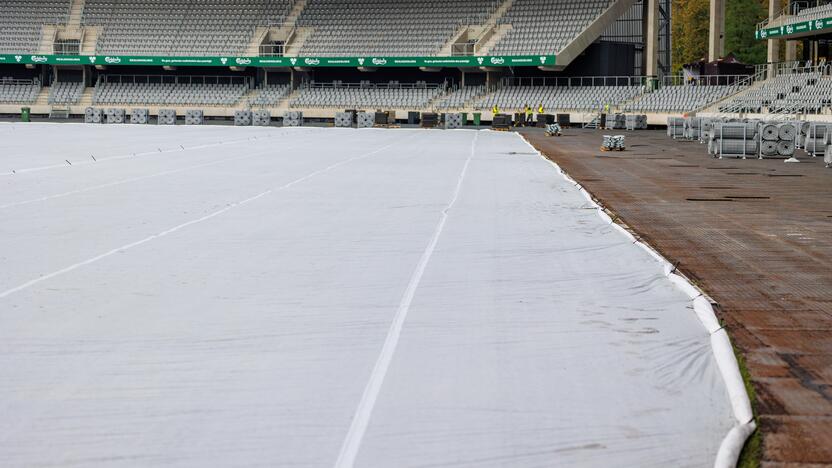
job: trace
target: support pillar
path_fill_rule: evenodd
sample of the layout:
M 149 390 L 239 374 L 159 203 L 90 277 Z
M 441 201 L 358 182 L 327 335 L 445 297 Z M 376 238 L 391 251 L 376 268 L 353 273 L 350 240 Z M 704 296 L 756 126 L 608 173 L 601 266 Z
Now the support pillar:
M 724 56 L 725 48 L 724 42 L 725 28 L 725 0 L 710 0 L 710 20 L 708 44 L 709 45 L 708 60 L 710 62 L 720 59 Z
M 797 60 L 797 41 L 791 40 L 785 40 L 785 61 L 790 62 L 788 61 L 793 61 Z
M 659 0 L 647 0 L 647 36 L 645 42 L 646 67 L 645 74 L 648 78 L 658 78 L 658 59 L 659 37 Z
M 768 72 L 769 78 L 775 76 L 776 72 L 776 67 L 772 64 L 779 62 L 780 48 L 780 41 L 776 39 L 770 39 L 767 41 L 768 45 L 767 52 Z M 769 20 L 773 20 L 781 11 L 782 7 L 781 0 L 769 0 Z

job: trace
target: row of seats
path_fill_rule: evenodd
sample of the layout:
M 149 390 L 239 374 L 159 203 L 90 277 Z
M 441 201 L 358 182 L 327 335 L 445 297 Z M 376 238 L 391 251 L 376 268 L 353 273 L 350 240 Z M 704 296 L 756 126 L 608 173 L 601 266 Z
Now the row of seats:
M 476 86 L 467 86 L 452 90 L 447 94 L 434 101 L 433 107 L 437 109 L 447 110 L 454 109 L 460 109 L 464 108 L 466 103 L 475 98 L 483 95 L 486 91 L 486 86 L 482 85 Z
M 344 85 L 327 87 L 308 85 L 301 89 L 295 98 L 291 100 L 290 106 L 296 108 L 356 108 L 360 109 L 373 108 L 398 109 L 417 109 L 427 107 L 432 100 L 442 95 L 444 91 L 442 87 L 369 87 Z
M 644 112 L 689 112 L 703 108 L 741 90 L 739 85 L 726 85 L 686 84 L 677 86 L 665 86 L 656 91 L 642 95 L 623 108 L 627 112 L 639 111 Z
M 346 84 L 340 81 L 325 83 L 310 82 L 301 88 L 290 104 L 294 107 L 342 108 L 357 107 L 461 109 L 489 110 L 496 106 L 507 111 L 542 105 L 549 110 L 595 110 L 620 108 L 628 112 L 684 112 L 704 108 L 731 95 L 738 94 L 719 106 L 722 112 L 819 112 L 832 109 L 832 77 L 817 71 L 778 76 L 744 92 L 738 85 L 687 84 L 676 86 L 667 86 L 646 94 L 641 86 L 506 86 L 489 91 L 482 85 L 449 88 L 421 82 L 403 84 L 396 81 L 380 84 L 363 81 L 357 84 Z M 215 77 L 178 77 L 176 83 L 152 83 L 148 76 L 101 76 L 94 90 L 92 99 L 94 104 L 193 104 L 231 106 L 240 104 L 250 89 L 247 83 L 219 83 L 227 79 Z M 7 78 L 0 80 L 0 103 L 29 103 L 35 100 L 42 86 L 39 80 L 18 80 Z M 256 88 L 246 102 L 251 106 L 277 106 L 292 92 L 290 84 L 272 84 Z M 49 90 L 49 104 L 73 104 L 78 102 L 84 91 L 84 84 L 80 82 L 55 82 Z
M 800 9 L 795 15 L 784 15 L 776 18 L 764 27 L 774 27 L 793 23 L 820 20 L 828 18 L 832 15 L 832 2 L 820 5 Z
M 79 102 L 83 94 L 85 87 L 84 82 L 57 82 L 52 84 L 48 98 L 48 104 L 75 104 Z
M 528 106 L 535 108 L 542 104 L 547 110 L 601 110 L 608 106 L 612 108 L 632 99 L 642 92 L 642 87 L 636 86 L 504 86 L 476 101 L 474 105 L 475 110 L 490 110 L 496 105 L 501 111 L 520 110 Z
M 41 39 L 42 25 L 47 24 L 66 24 L 70 6 L 70 0 L 1 0 L 0 5 L 0 53 L 6 54 L 15 53 L 36 53 Z
M 257 26 L 284 23 L 296 0 L 85 0 L 82 24 L 101 28 L 96 47 L 96 54 L 117 55 L 165 55 L 198 56 L 242 55 L 248 50 Z M 300 55 L 313 56 L 397 55 L 408 56 L 434 56 L 464 25 L 484 25 L 502 3 L 497 0 L 353 0 L 309 0 L 296 23 L 312 31 L 303 43 Z M 526 54 L 552 54 L 561 50 L 615 0 L 515 0 L 499 22 L 513 25 L 491 51 L 495 55 Z M 0 53 L 36 52 L 43 24 L 67 22 L 70 0 L 5 0 L 0 15 Z
M 616 0 L 584 0 L 579 2 L 572 0 L 515 0 L 500 22 L 513 26 L 491 51 L 491 55 L 557 54 Z
M 0 79 L 0 102 L 13 104 L 22 103 L 31 103 L 35 101 L 42 88 L 41 83 L 37 78 L 30 80 L 20 80 L 8 78 Z
M 253 106 L 275 106 L 285 97 L 291 92 L 291 86 L 288 84 L 273 84 L 260 87 L 257 95 L 249 102 Z
M 97 54 L 202 56 L 231 55 L 241 55 L 245 53 L 256 27 L 283 21 L 291 8 L 293 0 L 132 0 L 128 1 L 106 0 L 86 0 L 83 24 L 103 27 L 97 43 Z
M 767 112 L 780 113 L 820 113 L 826 110 L 832 110 L 832 77 L 817 71 L 810 71 L 806 73 L 791 73 L 778 76 L 766 81 L 762 85 L 753 88 L 727 101 L 718 107 L 721 112 L 763 113 Z
M 159 105 L 180 105 L 190 104 L 228 106 L 236 104 L 248 90 L 247 84 L 188 83 L 184 82 L 172 83 L 146 83 L 112 82 L 103 79 L 96 87 L 93 96 L 93 104 L 136 104 Z
M 357 0 L 353 1 L 331 0 L 309 0 L 298 20 L 297 25 L 314 29 L 304 43 L 300 55 L 313 56 L 396 55 L 412 56 L 433 55 L 465 24 L 482 24 L 496 9 L 500 2 L 493 0 L 398 0 L 394 2 L 387 0 Z

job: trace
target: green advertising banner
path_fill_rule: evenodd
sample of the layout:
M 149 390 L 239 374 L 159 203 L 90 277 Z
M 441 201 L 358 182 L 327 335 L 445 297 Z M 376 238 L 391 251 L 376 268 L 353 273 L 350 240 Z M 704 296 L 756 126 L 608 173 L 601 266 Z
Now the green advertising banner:
M 433 68 L 450 67 L 509 67 L 554 66 L 557 58 L 553 55 L 523 56 L 406 57 L 237 57 L 233 56 L 221 57 L 175 57 L 153 56 L 91 56 L 11 54 L 0 56 L 0 64 L 15 64 L 89 65 L 112 66 L 152 66 L 259 67 L 425 67 Z
M 765 28 L 756 30 L 755 34 L 755 38 L 759 40 L 765 40 L 785 36 L 809 33 L 815 31 L 820 31 L 828 29 L 832 29 L 832 18 L 814 20 L 794 23 L 772 28 Z

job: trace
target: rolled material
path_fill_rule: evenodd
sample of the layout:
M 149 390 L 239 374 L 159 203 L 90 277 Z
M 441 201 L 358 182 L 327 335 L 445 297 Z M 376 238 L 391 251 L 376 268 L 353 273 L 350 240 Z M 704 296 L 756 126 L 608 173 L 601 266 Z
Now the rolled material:
M 271 112 L 268 110 L 264 110 L 256 110 L 252 112 L 252 126 L 271 126 Z
M 795 151 L 795 145 L 793 140 L 782 140 L 777 143 L 777 152 L 779 156 L 788 157 L 794 155 Z
M 234 112 L 234 126 L 252 126 L 252 112 L 249 110 L 238 110 Z
M 353 112 L 339 112 L 335 114 L 334 123 L 334 127 L 344 128 L 348 128 L 352 126 L 353 118 Z
M 203 125 L 205 120 L 204 117 L 204 111 L 199 109 L 192 109 L 186 110 L 185 117 L 185 125 Z
M 445 129 L 457 129 L 462 128 L 463 124 L 462 117 L 462 113 L 448 113 L 445 117 Z
M 752 139 L 757 135 L 758 125 L 752 122 L 743 123 L 737 122 L 726 122 L 728 123 L 716 124 L 714 127 L 714 134 L 716 138 L 721 139 L 741 140 L 746 139 Z
M 130 113 L 130 124 L 149 124 L 149 110 L 145 108 L 133 108 Z
M 786 123 L 778 125 L 778 135 L 780 140 L 795 141 L 797 134 L 797 129 L 794 123 Z
M 709 149 L 711 150 L 711 154 L 722 156 L 757 156 L 759 147 L 758 141 L 753 140 L 716 139 L 718 140 L 712 140 L 712 144 L 709 143 Z
M 766 140 L 762 140 L 760 151 L 763 156 L 776 156 L 778 153 L 778 144 L 776 141 Z
M 159 109 L 157 116 L 157 125 L 176 125 L 176 109 Z
M 777 125 L 772 123 L 762 124 L 761 135 L 763 140 L 774 141 L 778 140 L 779 136 L 779 129 Z
M 365 112 L 359 112 L 357 119 L 357 128 L 372 128 L 375 122 L 375 118 L 374 114 Z

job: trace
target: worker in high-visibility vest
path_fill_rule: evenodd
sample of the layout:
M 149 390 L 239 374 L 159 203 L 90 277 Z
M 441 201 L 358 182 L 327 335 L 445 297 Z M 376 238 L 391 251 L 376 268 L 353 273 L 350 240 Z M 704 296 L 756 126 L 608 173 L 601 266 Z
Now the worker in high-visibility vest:
M 530 125 L 533 119 L 533 112 L 531 107 L 527 104 L 528 105 L 525 105 L 524 111 L 526 119 L 526 126 Z
M 499 114 L 499 107 L 495 104 L 492 109 L 493 116 Z
M 538 107 L 538 114 L 544 114 L 544 107 L 542 103 L 540 103 Z

